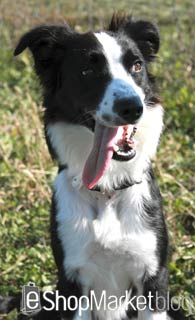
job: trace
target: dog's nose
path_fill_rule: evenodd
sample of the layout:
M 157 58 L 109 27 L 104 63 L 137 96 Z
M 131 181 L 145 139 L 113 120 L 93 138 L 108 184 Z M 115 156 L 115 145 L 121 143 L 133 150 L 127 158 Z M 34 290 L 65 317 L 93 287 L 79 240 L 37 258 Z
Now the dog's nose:
M 115 113 L 123 119 L 128 124 L 135 124 L 136 122 L 141 116 L 143 112 L 143 105 L 139 97 L 138 96 L 134 96 L 130 98 L 116 100 L 114 103 L 113 109 Z

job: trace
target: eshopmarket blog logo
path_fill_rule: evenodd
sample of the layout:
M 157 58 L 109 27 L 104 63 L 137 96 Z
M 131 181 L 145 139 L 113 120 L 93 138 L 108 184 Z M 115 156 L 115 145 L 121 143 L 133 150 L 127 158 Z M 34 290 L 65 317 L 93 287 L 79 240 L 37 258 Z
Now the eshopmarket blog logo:
M 39 312 L 41 309 L 40 296 L 40 292 L 39 288 L 35 286 L 35 283 L 31 282 L 29 282 L 28 285 L 24 285 L 22 288 L 22 297 L 21 306 L 20 310 L 23 314 L 28 315 L 30 314 Z

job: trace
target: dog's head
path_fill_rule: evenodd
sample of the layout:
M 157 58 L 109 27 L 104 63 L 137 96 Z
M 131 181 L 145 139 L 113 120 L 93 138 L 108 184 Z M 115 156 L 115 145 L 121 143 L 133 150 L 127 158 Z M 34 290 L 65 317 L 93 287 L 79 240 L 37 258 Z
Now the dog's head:
M 162 127 L 162 109 L 154 92 L 152 79 L 147 70 L 147 66 L 154 58 L 159 48 L 159 36 L 158 29 L 152 23 L 144 21 L 137 21 L 129 17 L 122 18 L 114 16 L 107 30 L 80 34 L 72 30 L 67 25 L 57 26 L 41 26 L 24 35 L 20 41 L 15 51 L 15 55 L 20 54 L 27 47 L 31 50 L 35 63 L 35 68 L 43 87 L 44 95 L 46 136 L 50 149 L 61 165 L 67 164 L 70 176 L 75 176 L 82 172 L 84 186 L 90 189 L 98 184 L 109 189 L 125 180 L 139 180 L 151 157 L 155 152 Z

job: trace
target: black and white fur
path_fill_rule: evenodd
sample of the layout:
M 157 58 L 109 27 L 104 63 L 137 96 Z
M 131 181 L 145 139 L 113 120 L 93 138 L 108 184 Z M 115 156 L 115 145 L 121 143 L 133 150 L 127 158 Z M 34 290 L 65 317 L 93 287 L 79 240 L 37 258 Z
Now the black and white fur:
M 150 290 L 153 295 L 157 290 L 159 295 L 166 297 L 167 291 L 167 261 L 168 239 L 163 213 L 161 196 L 150 163 L 156 151 L 163 125 L 163 110 L 154 88 L 153 78 L 148 71 L 148 65 L 154 58 L 159 48 L 159 30 L 150 22 L 133 20 L 131 17 L 121 18 L 114 16 L 107 30 L 80 34 L 70 29 L 68 25 L 56 26 L 41 26 L 24 35 L 16 48 L 15 55 L 19 54 L 28 47 L 33 54 L 36 71 L 43 87 L 45 112 L 45 130 L 48 146 L 53 158 L 57 159 L 60 171 L 55 179 L 51 217 L 51 232 L 53 252 L 58 269 L 59 282 L 57 287 L 65 297 L 72 295 L 89 295 L 90 290 L 94 290 L 98 300 L 104 289 L 108 295 L 123 296 L 126 290 L 147 296 Z M 135 158 L 127 162 L 113 160 L 109 168 L 97 184 L 101 192 L 88 190 L 82 184 L 82 171 L 93 142 L 94 122 L 98 121 L 107 126 L 115 125 L 121 121 L 114 110 L 115 100 L 128 98 L 132 89 L 143 103 L 143 113 L 137 122 L 137 132 L 135 136 L 136 150 Z M 151 302 L 155 311 L 148 310 L 134 312 L 130 309 L 126 314 L 125 307 L 116 312 L 100 310 L 91 312 L 85 311 L 80 318 L 78 313 L 70 310 L 53 315 L 52 319 L 93 320 L 122 320 L 126 319 L 153 320 L 163 320 L 172 319 L 165 310 L 161 312 L 155 309 L 155 301 Z M 131 187 L 115 191 L 115 188 L 123 185 L 127 181 L 133 183 Z M 143 66 L 139 73 L 135 72 L 133 67 L 137 60 Z M 49 313 L 45 317 L 43 311 L 41 319 L 49 319 Z M 128 90 L 122 90 L 124 83 Z

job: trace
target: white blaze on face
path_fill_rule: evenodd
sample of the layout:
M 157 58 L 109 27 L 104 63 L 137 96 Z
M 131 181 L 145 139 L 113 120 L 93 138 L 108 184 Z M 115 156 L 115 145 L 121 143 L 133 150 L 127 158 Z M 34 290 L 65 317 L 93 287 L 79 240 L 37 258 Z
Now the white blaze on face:
M 115 38 L 111 36 L 104 32 L 96 33 L 94 34 L 103 47 L 103 51 L 108 63 L 110 74 L 112 75 L 112 79 L 106 90 L 103 98 L 99 106 L 99 110 L 97 112 L 97 117 L 101 119 L 103 114 L 107 114 L 115 117 L 113 110 L 113 105 L 116 98 L 114 93 L 117 93 L 117 98 L 120 99 L 130 98 L 133 95 L 138 95 L 144 106 L 144 100 L 145 96 L 142 89 L 137 85 L 131 75 L 125 69 L 122 63 L 122 50 L 120 46 L 117 42 Z
M 141 89 L 136 84 L 132 77 L 125 69 L 122 63 L 122 50 L 121 48 L 115 39 L 104 32 L 99 33 L 95 33 L 95 35 L 102 47 L 103 52 L 106 58 L 111 76 L 111 80 L 106 89 L 103 98 L 96 111 L 96 120 L 94 135 L 94 141 L 93 146 L 84 167 L 82 178 L 84 184 L 86 188 L 91 189 L 96 185 L 110 167 L 114 152 L 114 145 L 117 143 L 119 135 L 119 126 L 123 124 L 131 124 L 123 120 L 123 109 L 119 108 L 116 111 L 116 103 L 121 102 L 125 100 L 129 102 L 128 111 L 124 110 L 129 116 L 129 112 L 132 102 L 138 105 L 143 105 L 144 94 Z M 105 118 L 109 119 L 107 124 L 105 122 Z M 124 138 L 121 134 L 120 141 Z M 130 122 L 130 118 L 125 120 Z M 116 123 L 115 127 L 112 126 Z

